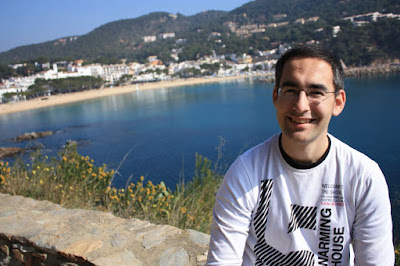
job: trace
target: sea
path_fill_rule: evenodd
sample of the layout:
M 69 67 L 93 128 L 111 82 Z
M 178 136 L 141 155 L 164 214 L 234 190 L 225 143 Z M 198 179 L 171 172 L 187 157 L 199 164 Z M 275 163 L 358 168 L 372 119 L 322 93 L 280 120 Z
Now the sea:
M 111 96 L 63 105 L 9 114 L 0 115 L 0 146 L 10 146 L 27 147 L 41 146 L 44 152 L 50 156 L 56 156 L 69 139 L 77 141 L 79 154 L 92 158 L 96 165 L 100 166 L 105 163 L 108 169 L 119 170 L 113 184 L 117 187 L 124 187 L 127 182 L 135 182 L 142 176 L 156 184 L 163 181 L 172 189 L 180 182 L 187 182 L 193 179 L 196 153 L 213 161 L 212 167 L 223 173 L 238 155 L 280 131 L 272 101 L 273 84 L 263 82 L 256 78 L 249 77 L 240 79 L 195 85 L 142 91 L 138 90 L 128 94 Z M 376 77 L 350 78 L 345 80 L 347 99 L 345 110 L 337 117 L 333 117 L 329 129 L 330 133 L 376 161 L 380 166 L 386 177 L 392 199 L 397 217 L 400 213 L 400 144 L 399 136 L 400 125 L 398 121 L 400 102 L 400 73 Z M 26 132 L 46 131 L 51 129 L 55 134 L 45 138 L 18 143 L 11 141 L 17 136 Z

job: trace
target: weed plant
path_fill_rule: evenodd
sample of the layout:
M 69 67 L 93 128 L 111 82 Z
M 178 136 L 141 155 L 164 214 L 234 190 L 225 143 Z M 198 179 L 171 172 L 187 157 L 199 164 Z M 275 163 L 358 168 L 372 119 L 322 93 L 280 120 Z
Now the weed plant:
M 158 224 L 169 224 L 183 229 L 189 228 L 208 233 L 212 219 L 212 210 L 215 198 L 215 194 L 222 180 L 222 176 L 214 169 L 211 161 L 203 156 L 196 154 L 195 174 L 192 181 L 187 183 L 183 181 L 178 185 L 174 191 L 166 187 L 164 181 L 157 184 L 145 180 L 143 176 L 136 182 L 128 183 L 125 188 L 118 189 L 110 185 L 116 173 L 104 164 L 100 167 L 95 166 L 93 160 L 78 154 L 76 148 L 72 146 L 60 151 L 57 157 L 49 158 L 39 151 L 33 152 L 27 162 L 18 159 L 11 165 L 7 162 L 0 161 L 0 192 L 54 202 L 68 208 L 82 208 L 109 211 L 120 217 L 142 219 Z

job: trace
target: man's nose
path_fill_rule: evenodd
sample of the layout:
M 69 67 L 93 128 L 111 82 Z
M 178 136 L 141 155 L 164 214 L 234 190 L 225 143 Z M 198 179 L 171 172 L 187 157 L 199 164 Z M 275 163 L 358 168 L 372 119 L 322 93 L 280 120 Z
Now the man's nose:
M 295 104 L 294 108 L 295 108 L 297 112 L 301 113 L 308 110 L 310 106 L 309 101 L 309 99 L 308 99 L 305 91 L 301 90 L 295 102 Z

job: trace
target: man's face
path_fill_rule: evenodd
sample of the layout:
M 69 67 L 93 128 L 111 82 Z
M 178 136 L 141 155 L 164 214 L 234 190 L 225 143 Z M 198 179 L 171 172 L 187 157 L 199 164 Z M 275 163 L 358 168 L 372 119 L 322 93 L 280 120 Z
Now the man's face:
M 281 128 L 283 140 L 287 140 L 293 143 L 309 144 L 310 143 L 321 144 L 325 142 L 329 123 L 332 115 L 338 116 L 344 108 L 345 100 L 345 92 L 341 89 L 337 95 L 330 93 L 335 91 L 333 79 L 333 72 L 331 66 L 323 60 L 316 58 L 294 58 L 287 62 L 284 66 L 280 83 L 275 86 L 273 94 L 273 101 L 276 108 L 278 122 Z M 318 102 L 310 102 L 303 90 L 308 90 L 314 88 L 323 88 L 327 92 L 325 100 Z M 298 97 L 290 100 L 284 97 L 278 95 L 278 86 L 282 86 L 287 84 L 299 93 Z

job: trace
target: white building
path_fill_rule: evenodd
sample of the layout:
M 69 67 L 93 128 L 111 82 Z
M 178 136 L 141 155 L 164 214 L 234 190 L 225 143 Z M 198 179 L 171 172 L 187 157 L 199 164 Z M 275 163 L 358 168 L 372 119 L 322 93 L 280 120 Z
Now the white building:
M 173 32 L 169 33 L 163 33 L 159 35 L 160 39 L 164 39 L 173 38 L 175 37 L 175 33 Z
M 145 43 L 154 42 L 156 41 L 157 37 L 154 35 L 150 36 L 144 36 L 143 39 Z
M 119 80 L 122 76 L 126 74 L 126 75 L 130 74 L 130 67 L 124 64 L 116 64 L 114 65 L 107 65 L 103 66 L 104 70 L 104 74 L 101 77 L 106 81 L 112 84 Z

